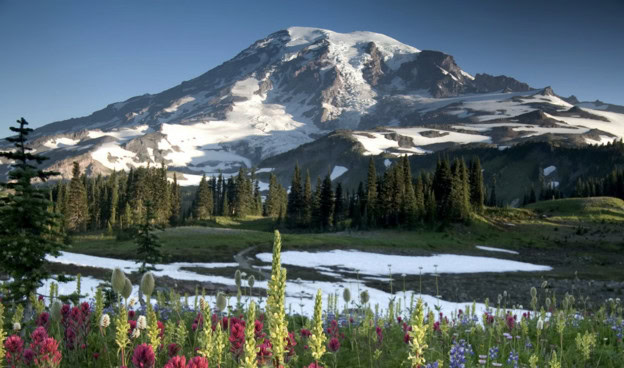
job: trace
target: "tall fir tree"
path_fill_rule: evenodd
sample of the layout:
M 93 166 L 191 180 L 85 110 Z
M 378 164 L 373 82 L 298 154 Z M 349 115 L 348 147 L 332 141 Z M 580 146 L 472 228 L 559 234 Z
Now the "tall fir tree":
M 290 191 L 288 195 L 287 214 L 287 218 L 289 222 L 289 226 L 295 227 L 296 226 L 300 226 L 302 222 L 303 198 L 303 190 L 301 180 L 301 176 L 300 169 L 298 163 L 295 166 L 293 176 L 292 178 Z
M 334 199 L 330 174 L 328 173 L 323 181 L 321 189 L 319 208 L 320 214 L 320 226 L 321 230 L 329 230 L 332 224 L 334 204 Z
M 483 211 L 485 195 L 485 192 L 483 180 L 483 173 L 481 165 L 479 158 L 475 156 L 471 161 L 470 166 L 470 202 L 472 207 L 476 212 L 480 213 Z
M 169 223 L 173 226 L 178 226 L 181 222 L 181 191 L 180 186 L 177 181 L 177 176 L 175 172 L 173 174 L 173 181 L 171 187 L 171 207 Z
M 196 194 L 193 206 L 193 218 L 196 220 L 208 220 L 212 217 L 213 203 L 213 197 L 210 186 L 204 174 L 201 179 Z
M 86 189 L 81 178 L 80 167 L 78 163 L 74 161 L 72 172 L 72 178 L 69 184 L 67 196 L 65 197 L 66 203 L 64 207 L 64 213 L 66 230 L 72 232 L 78 232 L 86 230 L 87 222 L 89 218 L 88 208 L 87 193 Z
M 137 246 L 137 263 L 142 264 L 139 268 L 139 275 L 150 270 L 156 270 L 155 265 L 163 260 L 163 256 L 160 249 L 162 245 L 156 233 L 157 230 L 163 230 L 163 227 L 156 222 L 155 207 L 151 200 L 147 200 L 145 204 L 145 216 L 136 227 L 134 234 L 134 239 Z
M 29 153 L 32 149 L 26 145 L 27 136 L 33 130 L 27 127 L 28 123 L 22 118 L 17 121 L 18 127 L 9 128 L 18 135 L 5 139 L 14 144 L 15 150 L 0 152 L 0 156 L 12 161 L 11 169 L 8 174 L 9 182 L 0 184 L 2 188 L 7 190 L 6 196 L 0 198 L 0 263 L 4 271 L 12 280 L 8 284 L 7 300 L 23 301 L 41 285 L 42 281 L 50 277 L 50 273 L 45 267 L 47 255 L 58 256 L 65 247 L 61 242 L 62 234 L 58 232 L 60 216 L 48 210 L 51 205 L 47 198 L 46 191 L 33 185 L 33 180 L 45 181 L 59 173 L 37 169 L 35 164 L 40 164 L 48 158 L 37 154 Z
M 374 160 L 370 157 L 369 163 L 367 179 L 367 185 L 366 187 L 367 193 L 365 205 L 366 220 L 367 226 L 375 227 L 375 223 L 377 215 L 377 210 L 376 208 L 378 199 L 377 190 L 377 177 L 375 165 Z

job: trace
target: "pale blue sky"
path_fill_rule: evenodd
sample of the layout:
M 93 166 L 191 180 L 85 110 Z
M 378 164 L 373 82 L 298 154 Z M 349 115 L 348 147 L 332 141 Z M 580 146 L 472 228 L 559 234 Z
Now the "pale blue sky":
M 574 3 L 570 1 L 497 1 L 490 0 L 432 1 L 288 1 L 264 0 L 260 1 L 120 0 L 93 1 L 75 0 L 0 0 L 0 136 L 9 135 L 8 126 L 23 115 L 35 127 L 55 121 L 87 115 L 112 103 L 146 93 L 156 93 L 199 75 L 229 59 L 255 41 L 275 31 L 292 26 L 320 27 L 340 32 L 363 30 L 383 33 L 420 49 L 440 50 L 453 55 L 460 66 L 469 73 L 507 74 L 536 87 L 551 85 L 559 95 L 574 94 L 583 100 L 600 100 L 624 105 L 624 21 L 624 2 L 615 0 Z

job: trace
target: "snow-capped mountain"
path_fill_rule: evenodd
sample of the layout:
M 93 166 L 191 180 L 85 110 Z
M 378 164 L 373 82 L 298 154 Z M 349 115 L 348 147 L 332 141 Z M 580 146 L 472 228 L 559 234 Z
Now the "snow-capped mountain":
M 261 160 L 289 151 L 337 129 L 346 129 L 363 145 L 365 154 L 426 154 L 455 144 L 486 143 L 504 147 L 532 137 L 549 134 L 580 143 L 603 143 L 624 136 L 624 115 L 618 106 L 565 100 L 555 95 L 551 89 L 534 89 L 510 77 L 482 74 L 470 75 L 457 65 L 452 56 L 436 51 L 420 50 L 381 34 L 365 32 L 343 34 L 316 28 L 293 27 L 273 34 L 256 42 L 230 60 L 198 77 L 157 94 L 139 96 L 113 104 L 88 116 L 52 123 L 35 130 L 31 146 L 52 159 L 45 163 L 69 177 L 72 162 L 77 161 L 91 174 L 164 163 L 172 170 L 184 174 L 182 184 L 196 184 L 203 173 L 211 175 L 217 172 L 233 173 L 242 165 L 249 167 L 257 165 Z M 6 174 L 7 165 L 1 165 L 0 174 Z

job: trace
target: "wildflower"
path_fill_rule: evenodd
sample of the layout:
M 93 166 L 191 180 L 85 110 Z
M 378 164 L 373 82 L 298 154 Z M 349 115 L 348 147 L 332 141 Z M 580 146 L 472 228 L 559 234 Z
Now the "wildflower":
M 23 355 L 23 360 L 26 365 L 31 365 L 34 361 L 35 357 L 35 353 L 32 349 L 28 348 L 24 350 Z
M 20 331 L 21 329 L 21 324 L 19 322 L 15 322 L 13 325 L 13 331 L 16 332 Z
M 186 367 L 187 368 L 209 368 L 209 364 L 207 359 L 203 357 L 199 356 L 196 356 L 189 361 Z
M 47 312 L 43 312 L 37 317 L 36 321 L 36 325 L 39 326 L 47 326 L 49 322 L 50 316 Z
M 306 368 L 323 368 L 323 367 L 315 362 L 312 362 L 311 364 L 305 367 Z
M 259 349 L 257 355 L 258 362 L 258 366 L 263 366 L 269 362 L 270 358 L 272 355 L 271 350 L 272 352 L 272 345 L 268 339 L 264 339 L 263 343 L 259 346 Z
M 497 347 L 491 347 L 488 352 L 488 356 L 490 360 L 496 360 L 498 357 L 499 352 L 499 348 Z
M 132 299 L 131 297 L 128 303 L 128 306 L 131 307 L 133 307 L 136 303 L 136 299 L 133 297 Z
M 466 359 L 466 354 L 470 354 L 470 355 L 474 354 L 471 345 L 462 339 L 458 342 L 456 341 L 454 342 L 449 354 L 450 356 L 450 368 L 461 368 L 465 367 Z
M 511 365 L 515 368 L 519 368 L 518 367 L 519 354 L 513 350 L 509 353 L 509 356 L 507 360 L 507 364 Z
M 59 367 L 62 359 L 62 354 L 58 351 L 59 344 L 54 338 L 48 337 L 39 345 L 38 353 L 34 360 L 35 366 L 40 367 Z
M 137 327 L 139 330 L 143 330 L 147 328 L 147 321 L 145 316 L 142 315 L 138 317 L 137 322 Z
M 20 356 L 23 351 L 23 341 L 20 336 L 15 335 L 13 335 L 9 337 L 4 341 L 4 347 L 6 350 L 7 354 L 7 358 L 10 358 L 16 356 Z
M 544 324 L 544 322 L 542 318 L 540 317 L 538 320 L 537 325 L 537 329 L 539 330 L 543 330 Z
M 230 332 L 229 340 L 230 344 L 230 350 L 237 358 L 242 354 L 243 346 L 245 339 L 245 325 L 244 321 L 237 320 L 236 318 L 236 322 L 231 325 Z
M 101 318 L 100 319 L 100 327 L 105 329 L 106 328 L 110 325 L 110 316 L 107 314 L 103 314 Z
M 175 343 L 170 343 L 167 347 L 168 355 L 170 358 L 173 357 L 180 351 L 181 347 Z
M 184 356 L 174 356 L 167 362 L 163 368 L 186 368 L 186 357 Z
M 314 315 L 313 322 L 312 335 L 310 338 L 310 344 L 312 352 L 312 355 L 315 361 L 319 361 L 325 352 L 324 342 L 326 338 L 323 332 L 322 321 L 322 294 L 320 289 L 318 289 L 315 301 Z
M 38 327 L 38 328 L 34 330 L 31 334 L 31 338 L 32 344 L 37 345 L 41 344 L 48 336 L 48 335 L 44 327 Z
M 136 347 L 133 354 L 132 358 L 132 362 L 135 368 L 146 368 L 153 367 L 155 363 L 155 356 L 153 351 L 150 345 L 146 344 L 141 344 Z
M 328 345 L 329 349 L 333 352 L 337 352 L 338 351 L 340 347 L 340 343 L 338 339 L 335 337 L 333 337 L 330 341 Z

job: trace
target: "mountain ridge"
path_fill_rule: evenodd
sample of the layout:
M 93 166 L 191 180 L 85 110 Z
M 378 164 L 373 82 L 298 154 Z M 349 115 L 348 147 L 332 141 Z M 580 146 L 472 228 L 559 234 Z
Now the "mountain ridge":
M 293 27 L 273 33 L 257 41 L 231 59 L 197 77 L 155 94 L 146 94 L 108 105 L 88 116 L 51 123 L 34 131 L 32 144 L 37 151 L 45 153 L 53 159 L 48 164 L 68 177 L 75 159 L 91 174 L 106 174 L 112 171 L 162 163 L 187 177 L 183 184 L 195 184 L 203 174 L 235 173 L 240 166 L 255 166 L 263 160 L 289 151 L 320 138 L 335 130 L 348 130 L 365 148 L 363 154 L 427 154 L 453 145 L 480 142 L 503 146 L 523 141 L 537 135 L 554 134 L 579 143 L 604 143 L 624 136 L 618 106 L 600 103 L 578 107 L 560 98 L 549 88 L 537 89 L 507 76 L 493 76 L 483 73 L 473 76 L 459 68 L 452 56 L 439 51 L 418 49 L 381 34 L 363 31 L 344 33 L 309 27 Z M 524 115 L 539 110 L 538 115 Z M 6 174 L 6 163 L 0 173 Z

